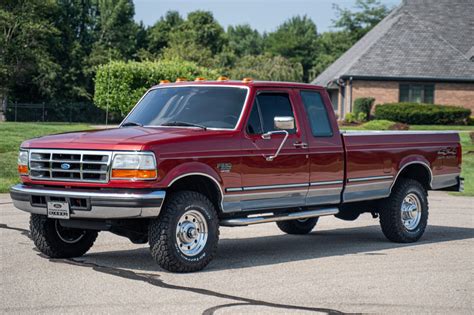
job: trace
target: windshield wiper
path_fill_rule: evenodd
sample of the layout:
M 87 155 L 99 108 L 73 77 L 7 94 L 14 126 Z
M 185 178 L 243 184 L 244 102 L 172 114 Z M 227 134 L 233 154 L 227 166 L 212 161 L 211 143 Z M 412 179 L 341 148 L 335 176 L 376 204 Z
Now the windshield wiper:
M 130 121 L 128 122 L 127 122 L 121 125 L 121 127 L 136 126 L 144 127 L 143 126 L 143 124 L 136 122 Z
M 163 122 L 162 126 L 183 126 L 196 127 L 200 128 L 204 130 L 207 130 L 207 127 L 199 124 L 192 123 L 180 121 L 172 121 L 164 123 Z

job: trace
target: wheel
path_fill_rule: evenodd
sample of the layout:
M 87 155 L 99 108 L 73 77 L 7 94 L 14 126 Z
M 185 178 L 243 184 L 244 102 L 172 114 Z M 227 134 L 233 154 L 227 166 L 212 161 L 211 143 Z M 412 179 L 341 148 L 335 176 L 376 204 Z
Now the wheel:
M 213 205 L 206 196 L 196 192 L 190 191 L 182 191 L 171 194 L 167 199 L 159 217 L 150 221 L 148 233 L 151 255 L 160 266 L 168 271 L 177 272 L 191 272 L 201 270 L 208 265 L 215 255 L 219 236 L 219 226 L 217 213 Z
M 30 232 L 35 245 L 42 253 L 52 258 L 66 258 L 79 257 L 85 254 L 93 245 L 98 235 L 98 231 L 85 230 L 62 227 L 57 219 L 48 219 L 45 215 L 32 214 L 30 218 Z
M 381 205 L 381 209 L 379 214 L 381 227 L 384 234 L 390 241 L 402 243 L 406 243 L 415 242 L 420 239 L 424 232 L 427 225 L 428 217 L 428 206 L 427 191 L 418 181 L 411 179 L 403 179 L 393 187 L 391 195 Z
M 312 230 L 317 223 L 319 218 L 317 217 L 315 218 L 311 218 L 295 220 L 284 221 L 276 222 L 276 223 L 280 230 L 288 234 L 306 234 L 312 231 Z

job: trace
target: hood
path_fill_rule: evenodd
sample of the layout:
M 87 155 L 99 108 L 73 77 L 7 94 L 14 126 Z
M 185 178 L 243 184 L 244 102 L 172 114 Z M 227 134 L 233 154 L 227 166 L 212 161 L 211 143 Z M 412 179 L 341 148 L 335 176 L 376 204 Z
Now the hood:
M 159 127 L 155 128 L 147 127 L 126 127 L 122 128 L 92 130 L 67 133 L 45 136 L 28 140 L 22 143 L 21 148 L 38 148 L 61 149 L 78 149 L 101 150 L 142 150 L 149 145 L 159 143 L 167 143 L 182 138 L 201 136 L 213 134 L 219 131 L 204 130 L 192 128 L 167 128 Z

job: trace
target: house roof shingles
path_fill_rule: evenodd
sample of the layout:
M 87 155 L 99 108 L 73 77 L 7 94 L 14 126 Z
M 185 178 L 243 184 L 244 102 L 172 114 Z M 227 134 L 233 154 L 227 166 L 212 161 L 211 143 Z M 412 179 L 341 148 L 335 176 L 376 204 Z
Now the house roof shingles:
M 312 83 L 325 86 L 341 77 L 397 79 L 413 79 L 467 81 L 474 81 L 474 62 L 470 60 L 474 45 L 474 0 L 404 0 L 400 6 L 394 10 L 383 20 L 316 78 Z

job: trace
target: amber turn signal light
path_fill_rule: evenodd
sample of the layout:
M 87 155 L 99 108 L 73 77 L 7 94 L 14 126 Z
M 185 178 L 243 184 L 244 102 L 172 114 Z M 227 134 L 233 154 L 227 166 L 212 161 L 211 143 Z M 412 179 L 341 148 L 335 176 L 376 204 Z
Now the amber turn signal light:
M 28 166 L 26 165 L 18 165 L 18 171 L 20 175 L 27 175 L 28 173 Z
M 113 170 L 112 171 L 112 178 L 116 178 L 117 179 L 121 178 L 128 179 L 152 179 L 156 178 L 157 174 L 157 170 L 143 170 L 121 169 L 115 169 Z

